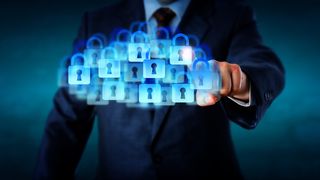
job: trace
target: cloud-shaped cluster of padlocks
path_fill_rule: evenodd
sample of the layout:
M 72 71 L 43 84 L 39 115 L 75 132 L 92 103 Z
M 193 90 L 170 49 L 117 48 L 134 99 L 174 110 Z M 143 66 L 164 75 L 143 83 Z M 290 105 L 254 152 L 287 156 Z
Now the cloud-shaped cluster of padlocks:
M 93 105 L 105 105 L 112 101 L 116 101 L 121 103 L 125 103 L 129 106 L 162 105 L 172 105 L 179 103 L 195 104 L 195 94 L 196 90 L 200 90 L 209 91 L 215 93 L 219 91 L 221 85 L 219 70 L 215 64 L 209 63 L 204 50 L 199 47 L 191 47 L 189 44 L 189 37 L 183 34 L 177 34 L 170 40 L 166 28 L 159 28 L 157 31 L 165 34 L 165 38 L 153 38 L 142 31 L 131 32 L 127 30 L 118 31 L 116 40 L 105 46 L 102 38 L 97 35 L 93 35 L 86 43 L 86 49 L 81 53 L 74 54 L 71 58 L 69 66 L 67 70 L 67 82 L 71 93 L 75 94 L 80 98 L 86 99 L 88 104 Z M 126 41 L 120 40 L 121 36 L 125 36 Z

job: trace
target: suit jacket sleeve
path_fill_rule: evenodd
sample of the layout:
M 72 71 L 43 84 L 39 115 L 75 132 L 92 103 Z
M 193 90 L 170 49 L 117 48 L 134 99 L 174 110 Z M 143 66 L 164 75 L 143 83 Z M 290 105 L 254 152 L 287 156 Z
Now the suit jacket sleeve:
M 248 77 L 251 84 L 251 107 L 244 107 L 240 106 L 228 98 L 223 98 L 222 103 L 227 115 L 229 118 L 243 127 L 248 129 L 256 127 L 257 124 L 276 96 L 280 93 L 284 86 L 284 69 L 278 57 L 268 48 L 262 44 L 262 40 L 257 28 L 252 9 L 245 5 L 237 19 L 233 29 L 227 60 L 231 63 L 235 63 L 239 65 L 243 71 Z
M 34 176 L 34 179 L 73 179 L 74 172 L 76 168 L 88 138 L 92 129 L 94 116 L 93 113 L 93 106 L 89 106 L 83 101 L 78 100 L 75 96 L 69 94 L 68 88 L 60 88 L 55 95 L 53 108 L 50 113 L 47 120 L 37 163 Z M 74 51 L 81 51 L 81 41 L 86 37 L 86 22 L 84 18 L 77 38 L 74 45 Z

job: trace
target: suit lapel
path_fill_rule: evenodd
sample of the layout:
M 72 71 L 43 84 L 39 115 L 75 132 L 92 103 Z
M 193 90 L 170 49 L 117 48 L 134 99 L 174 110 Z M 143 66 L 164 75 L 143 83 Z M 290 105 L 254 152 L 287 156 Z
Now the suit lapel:
M 191 16 L 187 25 L 182 27 L 181 29 L 182 33 L 189 35 L 190 34 L 194 35 L 199 38 L 199 41 L 202 42 L 203 38 L 204 38 L 206 33 L 208 30 L 208 26 L 209 26 L 207 22 L 200 16 Z
M 199 6 L 204 4 L 200 4 L 193 0 L 189 6 L 179 25 L 179 26 L 175 33 L 176 34 L 180 32 L 186 34 L 191 34 L 196 35 L 199 39 L 201 43 L 204 37 L 205 37 L 206 33 L 208 30 L 209 25 L 206 21 L 206 16 L 203 14 L 198 14 L 199 10 Z M 161 129 L 161 127 L 166 123 L 164 122 L 168 119 L 169 111 L 170 111 L 174 110 L 174 106 L 164 106 L 155 110 L 155 115 L 153 123 L 152 134 L 152 143 L 156 138 L 156 136 L 160 133 Z
M 121 21 L 123 27 L 129 28 L 133 22 L 144 22 L 145 20 L 145 10 L 144 5 L 142 0 L 125 0 L 123 6 L 123 11 L 122 13 L 118 13 L 119 17 L 119 21 Z

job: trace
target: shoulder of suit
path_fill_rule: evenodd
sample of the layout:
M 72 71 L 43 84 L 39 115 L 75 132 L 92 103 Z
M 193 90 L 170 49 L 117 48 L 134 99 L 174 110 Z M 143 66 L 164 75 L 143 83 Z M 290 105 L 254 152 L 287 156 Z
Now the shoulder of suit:
M 212 0 L 215 1 L 216 6 L 221 8 L 244 8 L 248 6 L 248 3 L 244 0 Z
M 250 5 L 244 0 L 212 0 L 215 1 L 215 8 L 214 13 L 220 14 L 222 16 L 226 17 L 230 17 L 233 19 L 235 19 L 246 11 L 246 10 L 251 9 Z

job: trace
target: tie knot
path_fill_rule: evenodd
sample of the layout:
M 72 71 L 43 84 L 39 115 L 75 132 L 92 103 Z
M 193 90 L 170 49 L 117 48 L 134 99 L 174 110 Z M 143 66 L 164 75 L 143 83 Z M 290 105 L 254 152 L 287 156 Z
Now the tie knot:
M 170 23 L 175 16 L 176 16 L 175 12 L 174 12 L 169 8 L 163 7 L 161 8 L 160 8 L 156 11 L 155 11 L 153 15 L 157 22 L 159 28 L 160 27 L 169 27 Z

